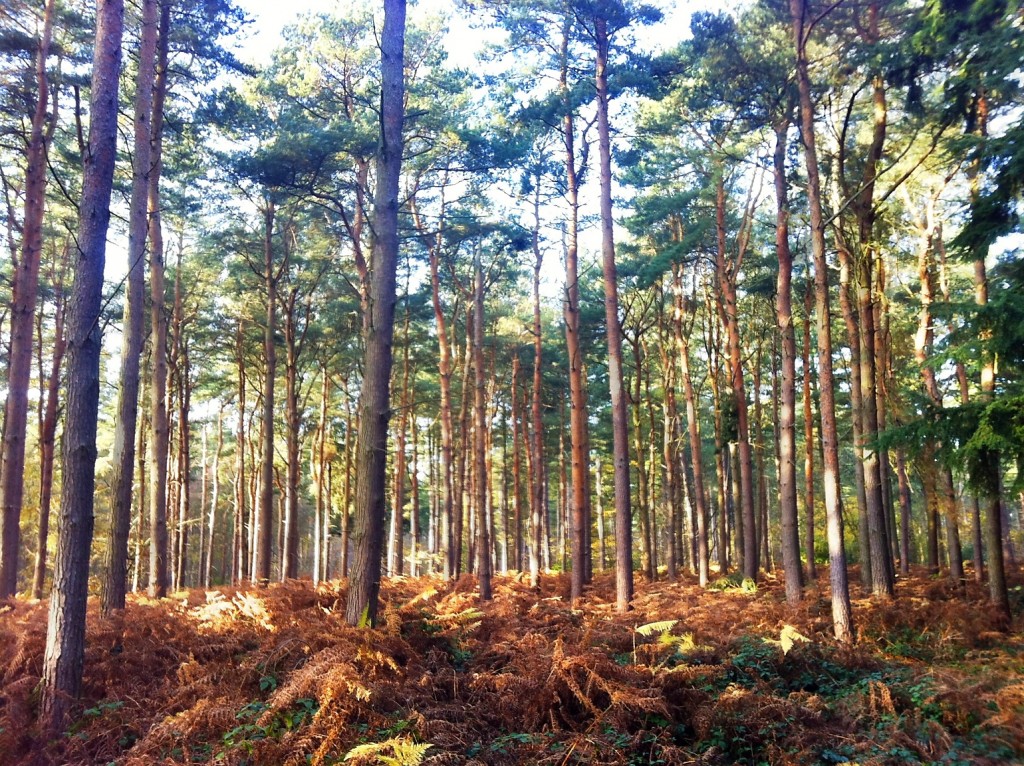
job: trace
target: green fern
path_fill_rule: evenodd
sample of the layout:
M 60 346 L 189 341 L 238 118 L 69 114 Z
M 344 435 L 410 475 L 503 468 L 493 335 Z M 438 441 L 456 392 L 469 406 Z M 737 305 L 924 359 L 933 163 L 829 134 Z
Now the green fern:
M 707 647 L 696 644 L 692 632 L 677 636 L 671 633 L 672 628 L 678 624 L 678 620 L 667 620 L 646 624 L 635 628 L 636 635 L 648 638 L 657 635 L 657 643 L 661 646 L 674 649 L 671 655 L 663 660 L 659 667 L 669 660 L 671 656 L 684 655 L 696 651 L 706 649 Z M 634 646 L 634 662 L 636 662 L 636 651 Z
M 427 624 L 439 630 L 444 630 L 464 626 L 475 627 L 485 615 L 483 611 L 475 607 L 471 607 L 457 613 L 445 615 L 440 615 L 424 620 Z
M 353 748 L 344 756 L 343 760 L 359 764 L 378 764 L 384 766 L 419 766 L 423 761 L 428 750 L 433 746 L 429 743 L 416 743 L 408 738 L 394 738 L 382 742 L 362 744 Z
M 651 637 L 659 633 L 662 637 L 668 634 L 671 629 L 678 623 L 678 620 L 666 620 L 645 624 L 636 628 L 636 633 L 644 637 Z
M 785 624 L 780 632 L 780 637 L 778 641 L 771 639 L 764 639 L 765 642 L 778 646 L 782 649 L 784 656 L 799 642 L 806 643 L 810 643 L 812 640 L 798 632 L 792 625 Z

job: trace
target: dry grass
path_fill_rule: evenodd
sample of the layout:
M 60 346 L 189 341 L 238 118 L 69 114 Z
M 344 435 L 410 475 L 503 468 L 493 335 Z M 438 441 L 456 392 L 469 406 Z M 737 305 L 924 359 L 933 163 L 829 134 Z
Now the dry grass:
M 831 639 L 829 604 L 816 592 L 797 608 L 786 607 L 779 584 L 770 577 L 756 593 L 700 590 L 692 579 L 638 585 L 634 612 L 616 616 L 611 579 L 600 575 L 577 610 L 567 604 L 568 580 L 547 576 L 538 591 L 516 578 L 496 578 L 494 602 L 479 604 L 471 577 L 452 584 L 429 578 L 391 580 L 383 585 L 384 619 L 376 631 L 354 630 L 343 622 L 344 583 L 291 582 L 262 589 L 194 590 L 160 602 L 135 596 L 124 614 L 102 620 L 91 604 L 83 697 L 67 735 L 55 743 L 39 740 L 34 726 L 46 620 L 45 605 L 16 600 L 0 612 L 0 754 L 4 763 L 118 764 L 336 764 L 356 745 L 377 743 L 359 763 L 403 753 L 426 764 L 617 764 L 1010 763 L 1024 755 L 1024 649 L 1018 616 L 1014 633 L 997 632 L 981 590 L 970 584 L 965 594 L 920 573 L 899 585 L 895 602 L 856 601 L 859 641 L 854 648 L 837 647 Z M 777 639 L 787 624 L 811 640 L 784 653 Z M 674 619 L 672 628 L 637 632 L 638 625 Z

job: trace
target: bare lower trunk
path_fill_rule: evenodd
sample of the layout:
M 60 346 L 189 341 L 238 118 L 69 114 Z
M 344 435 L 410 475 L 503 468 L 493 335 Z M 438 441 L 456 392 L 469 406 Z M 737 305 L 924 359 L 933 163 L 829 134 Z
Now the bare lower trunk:
M 64 294 L 64 272 L 67 265 L 68 254 L 65 250 L 64 262 L 61 266 L 60 276 L 55 286 L 56 294 L 54 325 L 54 342 L 50 369 L 46 382 L 46 399 L 39 437 L 40 447 L 40 488 L 39 521 L 37 533 L 37 552 L 33 576 L 32 595 L 33 599 L 41 599 L 43 595 L 47 563 L 49 528 L 54 471 L 55 438 L 58 416 L 58 402 L 62 361 L 67 347 L 65 332 L 66 300 Z
M 833 378 L 831 324 L 825 239 L 825 227 L 821 203 L 821 189 L 814 130 L 814 108 L 812 103 L 806 44 L 808 31 L 806 0 L 789 0 L 796 50 L 797 80 L 800 97 L 801 131 L 805 152 L 811 220 L 811 243 L 814 265 L 818 331 L 820 416 L 823 447 L 824 489 L 831 568 L 832 604 L 834 631 L 838 640 L 849 643 L 853 638 L 853 625 L 847 578 L 840 485 L 839 460 L 835 408 L 835 386 Z
M 785 164 L 786 139 L 789 123 L 788 118 L 776 125 L 776 144 L 774 158 L 774 171 L 777 207 L 776 230 L 776 251 L 779 264 L 776 297 L 777 321 L 782 343 L 779 432 L 779 509 L 781 524 L 781 542 L 787 602 L 796 603 L 801 599 L 803 585 L 800 558 L 797 500 L 795 408 L 796 410 L 796 344 L 792 307 L 792 279 L 793 259 L 789 244 L 788 224 L 789 220 L 788 188 Z M 808 556 L 813 558 L 813 550 L 809 550 Z
M 480 599 L 485 602 L 491 599 L 492 558 L 490 540 L 490 525 L 486 510 L 488 503 L 487 440 L 486 405 L 486 371 L 484 367 L 484 278 L 481 260 L 481 244 L 476 248 L 475 267 L 473 350 L 474 382 L 474 460 L 475 464 L 476 546 L 477 573 Z
M 97 9 L 97 26 L 92 80 L 89 149 L 85 156 L 77 240 L 78 250 L 68 316 L 68 382 L 63 448 L 63 476 L 57 550 L 43 666 L 39 721 L 48 738 L 55 738 L 65 729 L 68 706 L 79 694 L 83 670 L 90 547 L 92 538 L 95 488 L 96 437 L 100 386 L 101 323 L 100 319 L 107 231 L 116 152 L 119 79 L 124 8 L 120 0 L 100 0 Z
M 726 264 L 725 197 L 724 179 L 720 174 L 716 184 L 716 224 L 718 244 L 716 262 L 720 301 L 719 306 L 727 341 L 729 377 L 735 409 L 737 432 L 737 448 L 736 473 L 739 501 L 736 508 L 737 529 L 742 531 L 737 540 L 741 545 L 743 575 L 756 581 L 759 574 L 753 480 L 753 465 L 749 434 L 748 410 L 743 368 L 743 354 L 739 330 L 736 279 L 739 263 Z
M 24 490 L 25 452 L 28 415 L 28 392 L 31 378 L 33 342 L 43 240 L 43 226 L 48 168 L 48 152 L 57 118 L 56 99 L 51 116 L 48 112 L 50 88 L 47 67 L 56 3 L 52 0 L 47 0 L 36 61 L 36 99 L 27 149 L 24 185 L 24 212 L 20 258 L 13 268 L 10 312 L 11 332 L 7 376 L 7 395 L 2 439 L 3 445 L 2 465 L 0 469 L 0 599 L 13 596 L 17 591 L 19 567 L 20 523 Z
M 236 584 L 242 581 L 246 576 L 249 546 L 248 547 L 247 519 L 245 455 L 246 449 L 245 409 L 246 395 L 245 360 L 243 343 L 242 322 L 240 319 L 236 329 L 235 346 L 237 373 L 237 400 L 235 440 L 234 515 L 233 554 L 231 573 L 229 581 Z
M 896 454 L 896 468 L 899 491 L 900 511 L 900 564 L 901 574 L 909 575 L 910 551 L 910 523 L 912 507 L 910 487 L 906 471 L 904 454 L 899 450 Z
M 142 7 L 134 125 L 133 175 L 129 215 L 128 273 L 119 387 L 112 462 L 114 469 L 112 497 L 112 516 L 109 567 L 103 593 L 102 608 L 105 613 L 124 608 L 127 579 L 127 553 L 130 524 L 136 428 L 139 396 L 139 371 L 145 329 L 144 314 L 144 277 L 147 224 L 147 204 L 151 170 L 151 134 L 158 26 L 158 0 L 145 0 Z
M 813 292 L 809 288 L 805 294 L 802 357 L 802 404 L 804 423 L 804 495 L 806 573 L 808 582 L 813 585 L 817 578 L 815 555 L 815 500 L 814 455 L 815 450 L 814 421 L 811 378 L 812 374 L 811 359 L 811 315 L 813 308 Z
M 266 200 L 263 212 L 264 222 L 264 247 L 263 277 L 266 294 L 266 317 L 264 329 L 264 367 L 262 423 L 262 446 L 260 458 L 260 485 L 258 506 L 256 510 L 254 561 L 253 579 L 262 583 L 270 582 L 271 571 L 273 528 L 274 417 L 276 372 L 276 348 L 277 282 L 273 246 L 273 234 L 276 208 L 272 201 Z
M 212 563 L 214 551 L 214 537 L 216 529 L 220 492 L 220 459 L 223 448 L 224 437 L 223 422 L 223 405 L 218 412 L 216 440 L 211 469 L 211 485 L 208 516 L 207 549 L 202 576 L 202 587 L 210 587 L 212 580 Z
M 165 311 L 165 270 L 159 182 L 161 172 L 163 111 L 167 85 L 168 34 L 170 23 L 170 0 L 162 0 L 159 31 L 153 113 L 151 151 L 152 168 L 149 189 L 149 215 L 152 379 L 151 383 L 150 508 L 150 560 L 149 595 L 157 599 L 166 596 L 168 584 L 167 485 L 169 435 L 166 403 L 167 387 L 167 319 Z
M 398 188 L 402 156 L 404 35 L 406 6 L 405 0 L 384 0 L 385 16 L 381 39 L 382 81 L 381 141 L 377 162 L 377 186 L 374 202 L 374 248 L 369 288 L 370 308 L 364 319 L 365 355 L 357 454 L 357 477 L 354 538 L 355 550 L 346 609 L 346 621 L 351 625 L 374 625 L 377 614 L 384 526 L 388 424 L 390 416 L 389 394 L 392 357 L 398 250 Z
M 621 613 L 628 611 L 633 597 L 632 532 L 627 408 L 623 371 L 621 328 L 619 320 L 611 189 L 611 153 L 608 111 L 609 99 L 607 72 L 609 42 L 606 19 L 599 16 L 595 20 L 597 111 L 600 163 L 602 254 L 607 342 L 612 419 L 616 546 L 616 609 Z

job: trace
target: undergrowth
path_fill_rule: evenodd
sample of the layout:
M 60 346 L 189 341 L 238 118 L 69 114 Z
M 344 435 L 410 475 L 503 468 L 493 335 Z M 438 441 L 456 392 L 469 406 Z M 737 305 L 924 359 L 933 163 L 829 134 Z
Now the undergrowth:
M 161 602 L 134 596 L 125 612 L 105 620 L 90 606 L 83 698 L 67 731 L 56 741 L 44 741 L 34 729 L 46 623 L 46 605 L 17 600 L 0 608 L 0 645 L 7 648 L 0 670 L 0 754 L 4 763 L 117 764 L 616 764 L 1001 764 L 1024 758 L 1024 645 L 1019 632 L 996 632 L 981 590 L 970 584 L 966 596 L 920 574 L 900 583 L 894 602 L 856 601 L 859 639 L 854 647 L 839 647 L 831 638 L 829 603 L 812 591 L 798 608 L 786 607 L 778 582 L 769 577 L 755 589 L 730 582 L 721 590 L 701 590 L 692 580 L 639 584 L 633 613 L 616 615 L 612 579 L 600 575 L 577 610 L 567 604 L 568 580 L 552 575 L 536 591 L 517 578 L 496 578 L 494 602 L 479 604 L 471 577 L 451 583 L 425 578 L 384 582 L 381 626 L 373 630 L 353 630 L 344 621 L 345 584 L 296 581 L 269 587 L 183 592 Z

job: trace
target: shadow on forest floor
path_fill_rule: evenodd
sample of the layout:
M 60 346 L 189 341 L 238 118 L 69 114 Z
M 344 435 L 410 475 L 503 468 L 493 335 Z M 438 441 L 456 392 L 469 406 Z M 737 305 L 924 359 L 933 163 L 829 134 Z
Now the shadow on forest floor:
M 431 578 L 385 580 L 381 627 L 372 631 L 350 629 L 343 620 L 345 582 L 294 581 L 265 588 L 192 589 L 160 602 L 136 595 L 123 614 L 102 620 L 91 601 L 84 687 L 74 723 L 60 742 L 41 742 L 33 729 L 47 618 L 45 604 L 18 600 L 0 608 L 0 752 L 4 763 L 269 764 L 348 763 L 499 764 L 998 764 L 1024 757 L 1024 589 L 1019 571 L 1013 579 L 1014 632 L 997 633 L 981 587 L 968 583 L 966 597 L 946 581 L 919 572 L 899 583 L 893 603 L 856 599 L 857 646 L 840 648 L 832 638 L 827 595 L 812 590 L 797 609 L 786 606 L 780 582 L 769 576 L 755 592 L 722 581 L 722 590 L 701 590 L 692 578 L 638 585 L 634 612 L 616 616 L 611 576 L 598 575 L 579 609 L 569 608 L 567 577 L 550 574 L 536 591 L 518 577 L 496 577 L 494 602 L 480 605 L 470 576 L 451 584 Z

